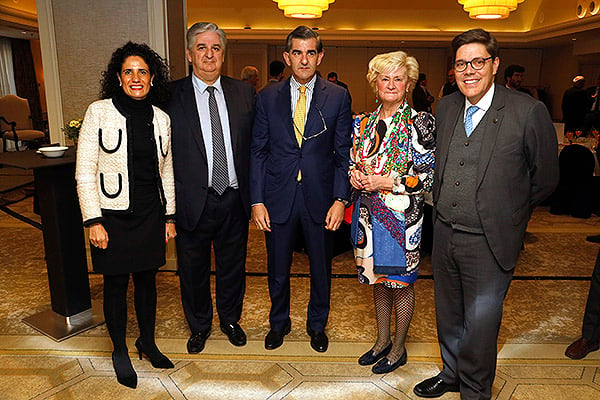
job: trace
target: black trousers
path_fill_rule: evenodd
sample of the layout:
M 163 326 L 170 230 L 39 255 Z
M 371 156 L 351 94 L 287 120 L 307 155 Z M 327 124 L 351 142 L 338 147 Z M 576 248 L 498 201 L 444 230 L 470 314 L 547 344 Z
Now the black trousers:
M 596 341 L 600 339 L 600 251 L 599 251 L 591 278 L 591 282 L 586 307 L 583 320 L 582 335 L 585 338 L 591 341 Z
M 212 298 L 210 288 L 211 254 L 211 245 L 214 250 L 216 277 L 216 309 L 222 324 L 237 323 L 241 317 L 245 287 L 245 264 L 246 258 L 249 220 L 244 210 L 238 190 L 229 189 L 221 196 L 210 190 L 204 209 L 198 224 L 194 230 L 190 231 L 178 228 L 176 239 L 181 293 L 183 309 L 192 334 L 209 329 L 212 324 L 213 313 Z

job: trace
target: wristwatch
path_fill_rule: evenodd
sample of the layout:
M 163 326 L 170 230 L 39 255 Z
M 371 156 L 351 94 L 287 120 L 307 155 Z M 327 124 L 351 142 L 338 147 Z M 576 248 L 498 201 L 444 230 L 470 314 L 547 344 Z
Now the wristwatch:
M 346 207 L 349 203 L 349 201 L 340 197 L 337 197 L 333 200 L 338 201 L 342 202 Z

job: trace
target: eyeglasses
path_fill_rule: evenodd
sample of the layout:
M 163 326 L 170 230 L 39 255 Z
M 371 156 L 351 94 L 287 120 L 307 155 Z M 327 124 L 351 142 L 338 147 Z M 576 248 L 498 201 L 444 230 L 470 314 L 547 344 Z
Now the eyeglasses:
M 474 70 L 481 70 L 485 65 L 487 60 L 491 60 L 493 57 L 491 56 L 486 58 L 480 57 L 473 58 L 471 61 L 460 60 L 456 60 L 454 64 L 454 68 L 456 72 L 462 72 L 467 69 L 467 65 L 468 67 L 469 63 Z
M 327 126 L 323 115 L 320 109 L 316 107 L 315 107 L 319 114 L 323 125 L 323 129 L 319 132 L 313 135 L 307 137 L 304 133 L 302 134 L 303 140 L 309 140 L 314 139 L 321 135 L 327 131 Z M 295 129 L 299 132 L 301 132 L 299 128 L 298 128 L 293 120 L 292 121 Z

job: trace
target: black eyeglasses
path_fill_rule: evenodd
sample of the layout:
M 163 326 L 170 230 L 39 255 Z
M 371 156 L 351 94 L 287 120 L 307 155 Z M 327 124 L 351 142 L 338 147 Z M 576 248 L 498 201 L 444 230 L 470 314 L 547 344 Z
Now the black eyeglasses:
M 485 65 L 487 60 L 491 60 L 493 57 L 491 56 L 486 58 L 480 57 L 473 58 L 471 61 L 460 60 L 456 60 L 454 64 L 454 68 L 456 72 L 462 72 L 467 69 L 467 65 L 468 67 L 469 63 L 474 70 L 481 70 Z
M 302 134 L 303 140 L 307 140 L 314 139 L 321 135 L 327 131 L 327 126 L 323 115 L 319 108 L 315 107 L 317 110 L 320 116 L 323 125 L 323 129 L 319 132 L 313 135 L 307 137 L 303 132 Z M 298 128 L 293 120 L 292 120 L 295 130 L 299 133 L 301 132 L 299 128 Z

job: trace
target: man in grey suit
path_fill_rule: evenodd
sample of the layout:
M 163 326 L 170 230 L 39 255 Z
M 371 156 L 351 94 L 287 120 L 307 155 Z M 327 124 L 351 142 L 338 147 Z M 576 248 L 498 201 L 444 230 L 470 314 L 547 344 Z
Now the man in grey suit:
M 511 281 L 526 229 L 533 208 L 552 192 L 558 181 L 557 141 L 551 119 L 545 106 L 530 96 L 493 84 L 500 63 L 496 39 L 484 30 L 475 29 L 462 33 L 453 39 L 454 65 L 459 91 L 441 98 L 436 111 L 437 135 L 436 166 L 433 189 L 434 207 L 434 241 L 432 255 L 437 325 L 443 368 L 439 374 L 416 385 L 413 392 L 420 397 L 438 397 L 449 391 L 460 392 L 463 400 L 490 399 L 496 364 L 498 334 L 502 317 L 503 303 Z

